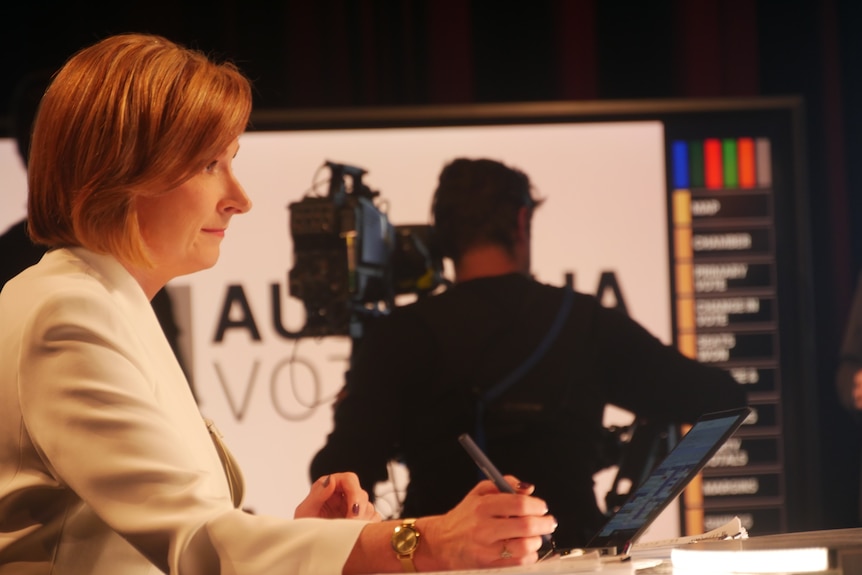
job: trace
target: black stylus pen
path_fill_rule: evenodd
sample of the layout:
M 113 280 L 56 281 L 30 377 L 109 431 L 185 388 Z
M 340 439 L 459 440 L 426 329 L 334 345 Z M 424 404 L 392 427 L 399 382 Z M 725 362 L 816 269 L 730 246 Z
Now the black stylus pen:
M 468 433 L 464 433 L 457 438 L 461 444 L 477 465 L 488 478 L 493 481 L 500 491 L 508 493 L 516 493 L 516 490 L 505 480 L 503 476 L 497 468 L 479 447 Z M 549 534 L 542 535 L 543 543 L 542 552 L 540 552 L 540 556 L 553 550 L 554 546 L 553 537 Z

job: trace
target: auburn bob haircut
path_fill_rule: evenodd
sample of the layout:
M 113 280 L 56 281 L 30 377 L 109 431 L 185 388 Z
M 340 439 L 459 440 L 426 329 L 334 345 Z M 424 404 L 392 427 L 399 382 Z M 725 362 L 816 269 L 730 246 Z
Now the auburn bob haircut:
M 138 227 L 136 198 L 167 193 L 197 173 L 247 128 L 253 99 L 249 81 L 231 62 L 216 63 L 198 51 L 188 49 L 157 35 L 127 34 L 110 37 L 78 52 L 56 74 L 43 97 L 34 124 L 29 165 L 28 229 L 33 240 L 50 248 L 80 246 L 136 264 L 151 264 Z

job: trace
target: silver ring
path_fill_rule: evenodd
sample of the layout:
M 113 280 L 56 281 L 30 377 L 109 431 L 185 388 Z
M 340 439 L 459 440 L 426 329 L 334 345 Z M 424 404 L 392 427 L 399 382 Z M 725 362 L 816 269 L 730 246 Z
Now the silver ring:
M 505 541 L 503 547 L 503 548 L 500 554 L 500 558 L 503 559 L 507 559 L 513 557 L 512 553 L 507 549 Z

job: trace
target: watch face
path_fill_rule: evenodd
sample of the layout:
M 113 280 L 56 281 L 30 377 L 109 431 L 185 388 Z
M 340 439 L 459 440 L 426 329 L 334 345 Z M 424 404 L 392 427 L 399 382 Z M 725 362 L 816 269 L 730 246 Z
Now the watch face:
M 399 554 L 404 555 L 412 553 L 416 548 L 418 544 L 418 534 L 414 529 L 409 526 L 400 526 L 395 529 L 392 539 L 392 545 L 394 550 Z

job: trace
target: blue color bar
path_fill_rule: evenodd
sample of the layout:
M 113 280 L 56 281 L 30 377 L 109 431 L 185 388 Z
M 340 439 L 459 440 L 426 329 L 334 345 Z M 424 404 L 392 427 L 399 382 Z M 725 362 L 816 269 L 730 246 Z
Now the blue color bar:
M 690 180 L 688 154 L 688 144 L 684 141 L 675 141 L 672 145 L 672 155 L 673 189 L 685 189 L 689 188 Z

